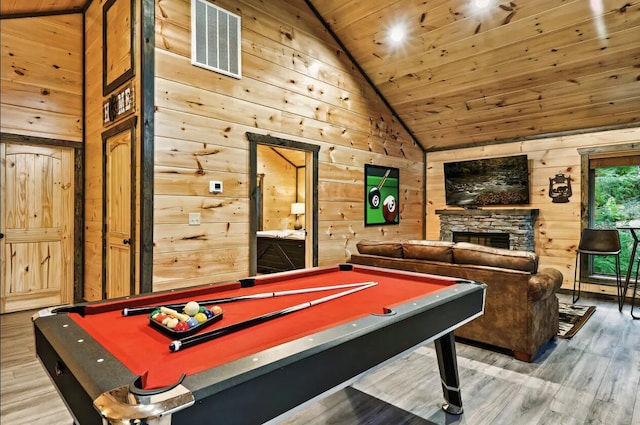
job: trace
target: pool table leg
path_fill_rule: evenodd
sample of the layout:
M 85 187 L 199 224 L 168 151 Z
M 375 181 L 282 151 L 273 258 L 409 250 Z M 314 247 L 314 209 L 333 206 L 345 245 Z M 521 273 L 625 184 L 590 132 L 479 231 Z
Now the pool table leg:
M 443 392 L 445 402 L 442 407 L 447 413 L 459 415 L 463 413 L 461 393 L 457 365 L 457 361 L 454 336 L 453 331 L 435 340 L 435 345 Z

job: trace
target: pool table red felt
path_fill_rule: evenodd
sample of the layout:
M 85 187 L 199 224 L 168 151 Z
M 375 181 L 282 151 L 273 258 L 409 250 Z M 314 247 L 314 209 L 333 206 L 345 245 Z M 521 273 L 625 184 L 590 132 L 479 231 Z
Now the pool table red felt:
M 280 274 L 275 278 L 268 275 L 255 278 L 255 286 L 241 288 L 239 282 L 190 289 L 135 298 L 87 306 L 83 315 L 71 313 L 71 317 L 107 350 L 135 374 L 142 377 L 144 388 L 160 388 L 177 382 L 182 374 L 191 375 L 281 344 L 372 314 L 383 314 L 393 307 L 436 292 L 458 283 L 459 279 L 447 277 L 425 275 L 408 280 L 394 272 L 377 271 L 373 273 L 369 270 L 354 266 L 352 271 L 342 271 L 337 267 L 314 269 L 302 273 Z M 122 316 L 122 308 L 144 305 L 161 305 L 259 293 L 311 288 L 370 281 L 379 282 L 376 286 L 278 318 L 177 352 L 170 352 L 169 345 L 173 339 L 150 326 L 148 315 Z M 220 304 L 224 311 L 223 319 L 200 332 L 205 332 L 343 291 L 346 289 L 334 290 Z

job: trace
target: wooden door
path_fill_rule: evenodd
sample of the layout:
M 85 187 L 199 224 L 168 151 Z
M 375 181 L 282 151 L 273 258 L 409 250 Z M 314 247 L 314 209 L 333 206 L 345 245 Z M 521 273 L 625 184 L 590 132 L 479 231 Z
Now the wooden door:
M 132 241 L 132 219 L 133 215 L 132 206 L 132 130 L 128 129 L 106 139 L 105 149 L 106 147 L 105 200 L 105 289 L 105 298 L 114 298 L 133 294 L 133 280 Z
M 0 216 L 0 231 L 2 235 L 0 242 L 1 295 L 0 312 L 4 313 L 70 303 L 73 301 L 73 270 L 74 210 L 73 206 L 74 186 L 74 150 L 70 148 L 0 142 L 0 169 L 2 204 Z

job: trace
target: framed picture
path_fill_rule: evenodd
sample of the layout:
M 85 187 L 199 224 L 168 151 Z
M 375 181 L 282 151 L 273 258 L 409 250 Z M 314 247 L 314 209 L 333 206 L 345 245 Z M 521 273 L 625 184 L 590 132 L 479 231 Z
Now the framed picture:
M 374 225 L 395 224 L 399 224 L 399 169 L 395 168 L 365 164 L 365 191 L 364 196 L 365 210 L 365 226 Z

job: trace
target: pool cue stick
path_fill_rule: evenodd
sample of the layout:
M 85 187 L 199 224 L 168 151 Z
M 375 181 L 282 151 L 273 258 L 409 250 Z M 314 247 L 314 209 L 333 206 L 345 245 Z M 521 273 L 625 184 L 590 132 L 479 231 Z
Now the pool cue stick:
M 329 290 L 356 287 L 365 285 L 371 282 L 362 282 L 360 283 L 348 284 L 311 288 L 273 292 L 261 293 L 250 295 L 239 296 L 207 300 L 197 301 L 199 305 L 213 305 L 238 301 L 269 298 L 281 296 L 300 294 L 304 293 L 325 291 Z M 157 309 L 162 308 L 159 306 L 144 306 L 142 307 L 125 308 L 121 311 L 123 316 L 130 316 L 150 313 Z M 180 310 L 184 308 L 187 303 L 181 303 L 177 304 L 171 304 L 164 306 L 164 307 L 176 310 Z
M 358 287 L 342 292 L 299 304 L 280 310 L 268 313 L 237 323 L 218 329 L 172 341 L 169 346 L 170 352 L 176 352 L 182 349 L 233 333 L 297 311 L 298 311 L 335 299 L 369 288 L 379 283 L 372 281 Z
M 391 170 L 392 169 L 387 169 L 383 177 L 376 188 L 381 189 L 384 184 L 385 184 L 386 180 L 390 174 Z

